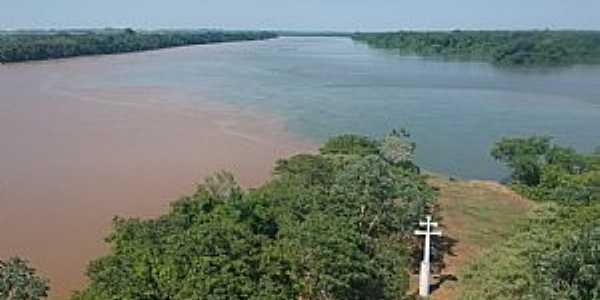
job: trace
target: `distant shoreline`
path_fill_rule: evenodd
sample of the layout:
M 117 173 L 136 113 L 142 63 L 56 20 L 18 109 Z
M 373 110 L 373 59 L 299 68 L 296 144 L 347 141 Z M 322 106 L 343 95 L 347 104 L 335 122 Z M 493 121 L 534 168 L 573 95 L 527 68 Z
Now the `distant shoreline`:
M 519 67 L 558 67 L 582 64 L 600 64 L 600 31 L 553 31 L 549 30 L 537 31 L 467 31 L 456 30 L 452 31 L 409 31 L 370 33 L 359 33 L 351 37 L 355 40 L 376 48 L 395 50 L 400 54 L 410 54 L 425 57 L 439 57 L 472 61 L 479 61 L 488 62 L 496 66 Z
M 0 32 L 0 65 L 31 61 L 60 59 L 84 56 L 109 55 L 140 52 L 197 45 L 266 40 L 281 37 L 336 37 L 349 38 L 376 48 L 394 50 L 400 54 L 453 60 L 486 62 L 505 67 L 561 67 L 585 64 L 600 64 L 600 31 L 582 30 L 497 30 L 409 31 L 368 32 L 306 31 L 230 31 L 208 30 L 161 30 L 137 32 L 131 29 L 112 29 L 96 30 L 74 29 L 68 30 Z
M 69 32 L 51 32 L 47 34 L 10 34 L 0 35 L 0 64 L 15 63 L 31 61 L 39 61 L 86 56 L 131 53 L 187 46 L 235 42 L 264 40 L 279 37 L 274 32 L 258 31 L 167 31 L 145 32 L 138 33 L 130 29 L 121 30 L 99 31 L 75 33 Z

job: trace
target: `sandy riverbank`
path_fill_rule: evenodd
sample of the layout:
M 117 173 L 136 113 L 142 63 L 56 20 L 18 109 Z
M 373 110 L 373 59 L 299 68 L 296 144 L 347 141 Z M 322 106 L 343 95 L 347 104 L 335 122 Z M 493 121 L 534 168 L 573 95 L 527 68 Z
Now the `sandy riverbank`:
M 112 216 L 150 217 L 167 211 L 169 202 L 192 190 L 196 182 L 220 169 L 232 170 L 244 186 L 255 186 L 268 179 L 274 160 L 294 153 L 313 149 L 312 145 L 298 140 L 287 133 L 284 123 L 271 117 L 239 110 L 199 99 L 200 95 L 187 95 L 151 87 L 85 88 L 78 86 L 78 76 L 102 67 L 94 64 L 92 59 L 47 63 L 0 66 L 0 258 L 16 255 L 29 259 L 36 268 L 51 280 L 52 299 L 65 296 L 85 283 L 84 270 L 88 261 L 106 252 L 106 246 L 102 241 L 110 229 Z

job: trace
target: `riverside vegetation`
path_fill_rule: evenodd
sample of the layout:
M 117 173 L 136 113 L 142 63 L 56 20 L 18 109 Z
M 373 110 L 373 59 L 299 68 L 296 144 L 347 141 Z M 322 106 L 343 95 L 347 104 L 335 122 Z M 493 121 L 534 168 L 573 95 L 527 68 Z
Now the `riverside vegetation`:
M 206 179 L 193 194 L 174 201 L 170 212 L 156 219 L 145 220 L 115 218 L 113 231 L 107 240 L 111 247 L 110 254 L 92 262 L 88 267 L 89 287 L 72 295 L 71 300 L 141 299 L 414 299 L 409 290 L 411 265 L 418 261 L 419 244 L 412 235 L 416 223 L 436 205 L 437 192 L 428 185 L 413 161 L 415 148 L 406 131 L 393 132 L 381 140 L 355 135 L 343 135 L 331 139 L 323 145 L 318 154 L 302 154 L 277 161 L 273 179 L 259 188 L 243 191 L 230 173 L 222 172 Z M 491 154 L 512 169 L 511 188 L 541 203 L 526 223 L 518 225 L 514 234 L 487 251 L 486 255 L 468 265 L 461 284 L 462 299 L 600 299 L 600 151 L 587 155 L 552 143 L 551 138 L 535 136 L 526 138 L 506 138 L 494 145 Z M 40 299 L 46 295 L 48 282 L 40 278 L 21 259 L 13 259 L 0 265 L 0 300 L 15 294 L 14 299 Z M 436 244 L 438 262 L 445 251 Z
M 405 134 L 394 132 L 379 142 L 363 136 L 345 135 L 334 138 L 325 143 L 318 154 L 303 154 L 278 161 L 274 169 L 274 179 L 257 189 L 243 191 L 229 173 L 220 173 L 207 179 L 194 194 L 174 202 L 169 213 L 155 220 L 115 219 L 113 232 L 108 239 L 111 246 L 110 254 L 91 263 L 88 270 L 90 287 L 72 296 L 74 300 L 93 299 L 405 299 L 409 283 L 409 269 L 414 226 L 435 200 L 436 194 L 424 181 L 417 168 L 412 162 L 414 147 Z
M 8 259 L 7 261 L 0 260 L 0 299 L 5 300 L 31 300 L 40 299 L 46 297 L 49 289 L 48 281 L 35 274 L 35 270 L 29 266 L 27 261 L 16 257 Z
M 600 31 L 480 31 L 420 32 L 407 31 L 374 33 L 316 32 L 303 32 L 283 31 L 277 32 L 255 31 L 228 31 L 194 30 L 168 31 L 136 31 L 129 29 L 107 29 L 103 30 L 38 31 L 0 32 L 0 63 L 41 60 L 89 55 L 124 53 L 190 45 L 270 39 L 279 36 L 331 36 L 348 37 L 376 48 L 396 50 L 403 54 L 487 61 L 497 65 L 516 66 L 562 66 L 578 64 L 600 64 Z
M 534 211 L 528 223 L 517 226 L 516 234 L 503 244 L 493 249 L 481 260 L 473 264 L 466 272 L 462 299 L 554 299 L 591 300 L 600 299 L 600 150 L 590 155 L 579 154 L 572 149 L 554 145 L 548 137 L 535 136 L 527 138 L 506 138 L 496 144 L 492 151 L 492 156 L 505 163 L 512 171 L 512 187 L 518 192 L 543 204 Z
M 364 42 L 372 47 L 395 50 L 403 54 L 413 54 L 422 56 L 441 57 L 458 59 L 487 61 L 497 65 L 514 66 L 561 66 L 579 64 L 595 64 L 600 63 L 600 32 L 592 31 L 466 31 L 456 30 L 449 32 L 417 32 L 405 31 L 389 33 L 358 33 L 353 36 L 354 40 Z
M 277 37 L 276 33 L 260 31 L 163 31 L 137 32 L 131 29 L 119 30 L 114 30 L 38 32 L 21 32 L 0 34 L 0 63 L 4 63 L 63 58 L 88 55 L 111 54 L 151 50 L 173 47 L 204 44 L 241 41 L 262 40 Z

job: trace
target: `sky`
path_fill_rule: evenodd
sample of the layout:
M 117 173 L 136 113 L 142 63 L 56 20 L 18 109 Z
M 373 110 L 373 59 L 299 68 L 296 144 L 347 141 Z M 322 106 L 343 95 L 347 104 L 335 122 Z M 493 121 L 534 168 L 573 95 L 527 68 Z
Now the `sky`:
M 376 0 L 159 0 L 0 0 L 0 29 L 132 27 L 138 29 L 177 28 L 252 29 L 295 30 L 375 31 L 409 29 L 420 30 L 459 29 L 600 29 L 600 0 Z

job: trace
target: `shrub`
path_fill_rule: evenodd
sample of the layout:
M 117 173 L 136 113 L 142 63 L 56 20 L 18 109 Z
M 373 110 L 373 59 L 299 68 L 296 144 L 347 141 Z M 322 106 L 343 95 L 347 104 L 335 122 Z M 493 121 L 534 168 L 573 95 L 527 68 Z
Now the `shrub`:
M 379 153 L 378 147 L 378 143 L 368 137 L 357 135 L 350 134 L 346 134 L 332 138 L 325 143 L 320 149 L 321 154 L 325 155 L 328 154 L 334 154 L 353 155 L 364 156 Z
M 597 293 L 597 284 L 600 280 L 597 265 L 599 242 L 596 235 L 597 223 L 600 218 L 600 205 L 596 205 L 577 207 L 561 206 L 556 203 L 547 203 L 537 209 L 528 223 L 523 225 L 512 238 L 482 256 L 478 261 L 469 266 L 464 275 L 462 298 L 466 300 L 505 299 L 599 299 L 597 298 L 578 298 L 578 297 Z
M 506 138 L 495 144 L 491 152 L 494 158 L 506 164 L 512 171 L 513 187 L 522 194 L 532 199 L 542 201 L 555 201 L 565 204 L 574 205 L 587 204 L 594 200 L 599 199 L 598 186 L 598 175 L 596 171 L 595 155 L 582 155 L 572 149 L 550 144 L 551 139 L 547 137 L 539 137 L 535 136 L 527 138 Z
M 574 232 L 568 239 L 562 242 L 560 248 L 543 256 L 537 264 L 538 275 L 541 281 L 537 293 L 541 298 L 552 299 L 595 300 L 600 298 L 600 222 L 594 222 L 594 223 Z
M 15 300 L 35 300 L 47 297 L 47 292 L 49 291 L 48 280 L 42 278 L 35 274 L 35 270 L 29 266 L 27 261 L 17 257 L 13 257 L 5 261 L 0 260 L 0 299 Z
M 384 138 L 380 146 L 380 152 L 383 158 L 392 164 L 411 163 L 414 161 L 415 147 L 416 149 L 415 143 L 407 139 L 410 137 L 405 131 L 402 131 L 403 135 L 395 131 L 390 134 Z

